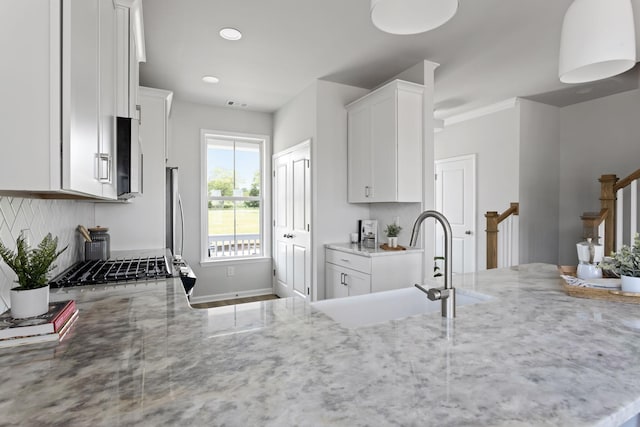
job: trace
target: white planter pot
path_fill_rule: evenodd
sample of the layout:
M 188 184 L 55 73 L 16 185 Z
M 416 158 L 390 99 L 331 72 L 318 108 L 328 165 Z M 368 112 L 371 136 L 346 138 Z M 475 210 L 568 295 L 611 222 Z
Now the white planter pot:
M 632 277 L 623 275 L 621 278 L 621 288 L 623 292 L 627 292 L 640 293 L 640 277 Z
M 49 306 L 49 284 L 47 286 L 35 289 L 20 290 L 19 288 L 13 288 L 10 292 L 11 312 L 12 318 L 25 318 L 38 316 L 47 313 Z
M 398 247 L 397 246 L 397 237 L 388 237 L 388 241 L 387 245 L 392 248 Z

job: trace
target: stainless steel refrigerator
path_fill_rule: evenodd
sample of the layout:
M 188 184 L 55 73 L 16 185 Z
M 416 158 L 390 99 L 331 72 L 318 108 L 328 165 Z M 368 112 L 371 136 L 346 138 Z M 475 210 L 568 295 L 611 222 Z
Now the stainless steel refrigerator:
M 179 189 L 179 178 L 178 167 L 167 167 L 166 170 L 166 213 L 167 217 L 166 222 L 166 247 L 170 250 L 174 257 L 182 258 L 184 246 L 184 214 Z

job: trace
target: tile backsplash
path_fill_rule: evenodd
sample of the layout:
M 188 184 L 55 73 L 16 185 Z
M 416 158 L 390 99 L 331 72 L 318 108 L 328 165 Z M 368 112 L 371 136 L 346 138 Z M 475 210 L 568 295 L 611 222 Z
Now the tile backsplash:
M 6 245 L 14 248 L 16 239 L 23 230 L 28 237 L 32 246 L 37 245 L 48 232 L 59 238 L 59 248 L 69 245 L 68 249 L 55 262 L 56 268 L 50 275 L 54 275 L 81 259 L 83 251 L 81 238 L 75 230 L 78 224 L 94 224 L 94 207 L 92 202 L 84 202 L 69 200 L 56 200 L 9 197 L 0 197 L 0 239 Z M 9 304 L 9 291 L 14 285 L 16 278 L 15 273 L 0 259 L 0 313 L 6 310 Z

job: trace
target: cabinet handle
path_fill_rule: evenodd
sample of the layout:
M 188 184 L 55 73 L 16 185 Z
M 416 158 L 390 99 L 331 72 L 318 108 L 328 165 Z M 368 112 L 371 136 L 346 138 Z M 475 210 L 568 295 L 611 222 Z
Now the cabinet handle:
M 141 125 L 141 105 L 137 104 L 136 106 L 136 110 L 138 113 L 138 124 Z
M 346 281 L 346 280 L 348 276 L 346 273 L 343 273 L 344 277 L 343 285 L 346 286 L 348 286 L 347 282 Z
M 106 153 L 96 153 L 96 174 L 98 182 L 107 183 L 111 183 L 111 174 L 112 158 L 110 154 Z
M 472 231 L 470 230 L 466 230 L 465 233 L 467 235 L 471 235 L 472 233 Z
M 340 260 L 343 262 L 347 262 L 347 263 L 351 261 L 348 259 L 341 258 Z
M 365 197 L 368 198 L 370 194 L 369 187 L 370 186 L 365 186 Z
M 340 284 L 344 285 L 344 273 L 341 273 L 341 275 Z

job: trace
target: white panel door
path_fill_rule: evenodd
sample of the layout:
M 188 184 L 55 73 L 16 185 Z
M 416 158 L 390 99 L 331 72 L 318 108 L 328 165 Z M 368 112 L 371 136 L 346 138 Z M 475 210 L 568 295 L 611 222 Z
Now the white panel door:
M 274 158 L 273 165 L 274 176 L 273 195 L 273 210 L 274 226 L 273 230 L 275 275 L 275 291 L 277 295 L 284 297 L 291 295 L 292 293 L 290 286 L 291 277 L 289 260 L 290 256 L 290 241 L 288 238 L 289 231 L 288 226 L 290 222 L 288 200 L 290 199 L 288 182 L 289 176 L 289 165 L 290 161 L 287 156 Z
M 470 155 L 435 161 L 436 179 L 436 210 L 444 214 L 450 222 L 452 230 L 452 273 L 459 274 L 476 271 L 476 188 L 475 155 Z M 444 256 L 444 237 L 441 227 L 436 226 L 436 255 Z
M 311 242 L 310 235 L 311 219 L 310 148 L 309 143 L 305 143 L 290 151 L 274 155 L 273 167 L 274 171 L 273 195 L 274 199 L 274 239 L 275 291 L 278 296 L 285 297 L 296 295 L 306 298 L 311 293 Z
M 293 269 L 293 290 L 299 294 L 305 297 L 310 294 L 310 217 L 310 161 L 308 148 L 302 148 L 291 153 L 292 185 L 292 199 L 291 203 L 292 211 L 292 230 L 291 237 L 293 249 L 292 259 Z

